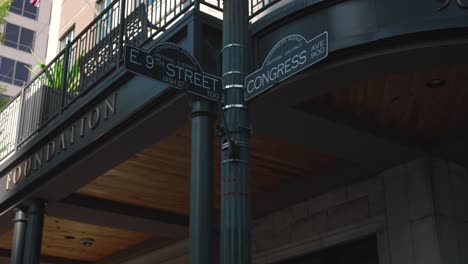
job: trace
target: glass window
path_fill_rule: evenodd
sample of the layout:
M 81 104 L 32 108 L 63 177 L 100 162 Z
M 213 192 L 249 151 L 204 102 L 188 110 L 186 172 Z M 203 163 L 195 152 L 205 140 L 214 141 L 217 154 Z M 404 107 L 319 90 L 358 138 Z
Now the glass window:
M 98 3 L 98 11 L 101 12 L 108 6 L 112 3 L 113 0 L 102 0 L 102 1 Z
M 24 1 L 21 1 L 15 0 L 11 3 L 10 10 L 11 11 L 19 9 L 21 10 L 23 7 Z
M 28 65 L 20 62 L 16 62 L 15 72 L 14 79 L 14 85 L 20 86 L 24 86 L 24 85 L 29 79 L 29 72 L 27 68 L 25 67 L 31 67 Z
M 0 58 L 0 81 L 2 81 L 8 83 L 13 83 L 13 76 L 15 64 L 15 61 L 7 58 L 2 58 L 4 57 Z
M 37 19 L 38 8 L 33 5 L 28 1 L 30 0 L 14 0 L 12 3 L 9 11 L 33 19 Z
M 6 27 L 5 28 L 5 36 L 4 45 L 15 48 L 17 48 L 17 43 L 19 36 L 19 31 L 20 27 L 12 24 L 7 23 Z
M 5 29 L 5 36 L 4 45 L 28 52 L 31 52 L 34 44 L 34 31 L 18 26 L 13 24 L 7 23 Z
M 108 12 L 102 16 L 97 23 L 97 41 L 99 41 L 103 39 L 106 35 L 110 33 L 112 29 L 114 29 L 117 25 L 117 23 L 112 23 L 113 19 L 117 18 L 117 16 L 115 12 Z M 98 3 L 98 10 L 99 12 L 103 12 L 105 8 L 106 8 L 114 1 L 112 0 L 103 0 Z
M 63 37 L 62 38 L 60 41 L 60 50 L 63 50 L 66 46 L 69 41 L 71 42 L 74 38 L 74 29 L 71 30 Z
M 21 31 L 19 45 L 19 49 L 21 50 L 30 52 L 33 48 L 34 44 L 34 38 L 35 32 L 31 30 L 25 28 L 21 28 Z
M 13 60 L 5 57 L 0 57 L 0 81 L 16 85 L 22 87 L 29 79 L 29 72 L 26 67 L 31 67 L 30 65 Z

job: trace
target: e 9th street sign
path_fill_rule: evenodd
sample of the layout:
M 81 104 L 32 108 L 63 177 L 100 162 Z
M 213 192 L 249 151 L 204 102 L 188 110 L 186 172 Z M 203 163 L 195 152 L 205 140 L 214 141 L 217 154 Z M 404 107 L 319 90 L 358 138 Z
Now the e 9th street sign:
M 245 84 L 246 89 L 245 96 L 245 100 L 249 101 L 273 87 L 276 84 L 296 74 L 310 66 L 322 60 L 328 56 L 328 32 L 324 32 L 308 41 L 303 37 L 299 35 L 291 35 L 284 38 L 277 43 L 270 51 L 264 61 L 262 67 L 245 78 Z
M 203 97 L 210 100 L 222 100 L 221 96 L 222 92 L 222 79 L 216 76 L 203 72 L 201 66 L 193 56 L 181 47 L 172 43 L 162 43 L 157 45 L 148 52 L 128 44 L 125 48 L 125 53 L 124 66 L 127 70 L 144 76 L 151 79 L 159 81 L 192 94 Z

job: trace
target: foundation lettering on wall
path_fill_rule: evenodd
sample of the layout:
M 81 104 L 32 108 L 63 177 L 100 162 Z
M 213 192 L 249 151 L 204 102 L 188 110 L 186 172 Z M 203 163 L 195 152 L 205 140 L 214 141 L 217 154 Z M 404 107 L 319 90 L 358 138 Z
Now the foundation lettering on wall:
M 117 93 L 115 93 L 93 108 L 80 118 L 48 142 L 38 150 L 21 162 L 14 168 L 3 176 L 1 177 L 6 177 L 5 190 L 9 191 L 17 185 L 22 179 L 30 176 L 33 172 L 38 170 L 45 164 L 52 161 L 56 157 L 67 150 L 81 139 L 85 138 L 90 131 L 94 130 L 103 122 L 116 113 L 117 109 Z

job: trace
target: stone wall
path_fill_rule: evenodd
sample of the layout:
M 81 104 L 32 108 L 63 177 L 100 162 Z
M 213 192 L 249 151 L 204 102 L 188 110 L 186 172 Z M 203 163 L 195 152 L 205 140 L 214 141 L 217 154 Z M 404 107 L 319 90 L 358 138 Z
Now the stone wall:
M 387 206 L 387 226 L 390 252 L 392 263 L 405 264 L 437 264 L 468 263 L 468 208 L 466 204 L 468 200 L 468 176 L 465 168 L 452 163 L 438 160 L 418 160 L 385 172 L 384 177 Z
M 385 211 L 385 205 L 383 187 L 383 181 L 381 177 L 376 177 L 359 183 L 341 187 L 286 209 L 281 210 L 258 220 L 254 221 L 252 235 L 255 259 L 254 263 L 268 263 L 281 260 L 298 254 L 302 254 L 314 251 L 336 243 L 354 239 L 374 233 L 383 226 Z
M 468 264 L 468 174 L 465 168 L 446 161 L 421 159 L 388 170 L 374 177 L 361 182 L 341 187 L 285 209 L 278 211 L 253 222 L 252 239 L 254 263 L 259 264 L 272 263 L 320 250 L 327 247 L 372 235 L 377 236 L 380 264 Z M 183 241 L 160 251 L 151 253 L 161 264 L 177 264 L 188 263 L 188 242 Z M 145 263 L 135 260 L 127 264 Z

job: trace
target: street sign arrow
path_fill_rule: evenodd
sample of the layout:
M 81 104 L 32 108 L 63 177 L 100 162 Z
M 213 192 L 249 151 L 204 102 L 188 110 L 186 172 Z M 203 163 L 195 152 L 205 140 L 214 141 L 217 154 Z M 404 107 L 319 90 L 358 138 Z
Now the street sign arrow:
M 328 56 L 328 32 L 324 32 L 308 41 L 300 35 L 291 35 L 284 38 L 277 43 L 270 51 L 264 61 L 262 67 L 245 78 L 245 84 L 246 89 L 245 96 L 245 100 L 249 101 L 272 88 L 276 84 L 296 74 L 310 66 L 322 60 Z
M 206 98 L 213 101 L 222 100 L 222 79 L 216 76 L 203 72 L 201 66 L 191 54 L 178 45 L 171 43 L 162 43 L 157 45 L 149 51 L 144 50 L 130 45 L 125 46 L 124 68 L 130 71 L 144 76 L 151 79 L 159 81 L 192 94 Z

